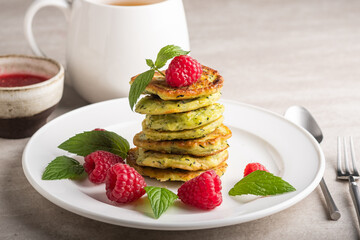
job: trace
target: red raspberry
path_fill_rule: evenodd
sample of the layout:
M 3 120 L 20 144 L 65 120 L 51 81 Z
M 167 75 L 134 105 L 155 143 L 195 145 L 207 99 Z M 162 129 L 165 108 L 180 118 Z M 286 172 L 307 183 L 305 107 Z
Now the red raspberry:
M 165 73 L 166 75 L 166 80 L 169 85 L 176 88 L 190 85 L 194 83 L 200 78 L 202 73 L 202 69 L 201 64 L 191 57 L 186 55 L 181 55 L 174 58 L 169 65 L 169 66 Z
M 203 173 L 197 177 L 190 180 L 181 185 L 178 191 L 178 195 L 182 202 L 186 204 L 191 205 L 197 207 L 201 209 L 212 209 L 218 206 L 222 203 L 222 198 L 221 191 L 222 187 L 221 185 L 221 181 L 219 177 L 214 170 L 210 170 Z
M 146 193 L 144 187 L 146 187 L 146 183 L 143 177 L 133 168 L 128 165 L 124 164 L 114 164 L 108 171 L 106 179 L 106 194 L 109 200 L 121 203 L 127 203 L 136 200 Z
M 92 131 L 107 131 L 104 129 L 100 128 L 96 128 Z
M 109 168 L 113 165 L 117 163 L 124 163 L 123 159 L 120 157 L 112 153 L 104 151 L 95 151 L 85 157 L 85 162 L 83 165 L 85 170 L 88 174 L 89 180 L 94 183 L 101 183 L 105 182 L 107 172 Z
M 253 172 L 253 171 L 260 170 L 269 172 L 262 164 L 258 163 L 249 163 L 245 168 L 244 173 L 244 177 Z

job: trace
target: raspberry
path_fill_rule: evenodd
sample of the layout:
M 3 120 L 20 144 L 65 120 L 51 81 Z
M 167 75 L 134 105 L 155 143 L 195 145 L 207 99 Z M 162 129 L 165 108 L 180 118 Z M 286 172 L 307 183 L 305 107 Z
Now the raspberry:
M 100 128 L 96 128 L 92 131 L 107 131 L 104 129 Z
M 117 163 L 124 163 L 123 159 L 120 157 L 112 153 L 104 151 L 95 151 L 85 157 L 85 162 L 83 165 L 85 170 L 88 174 L 89 180 L 94 183 L 101 183 L 105 182 L 107 172 L 109 168 L 113 165 Z
M 133 168 L 128 165 L 124 164 L 114 164 L 108 171 L 106 179 L 106 194 L 109 200 L 121 203 L 127 203 L 136 200 L 146 193 L 144 187 L 146 187 L 146 183 L 143 177 Z
M 169 65 L 169 66 L 165 73 L 166 75 L 166 81 L 171 87 L 175 87 L 176 88 L 190 85 L 194 83 L 200 78 L 202 73 L 202 69 L 201 64 L 191 57 L 186 55 L 181 55 L 174 58 Z
M 253 172 L 253 171 L 260 170 L 269 172 L 262 164 L 258 163 L 249 163 L 245 168 L 244 173 L 244 177 Z
M 221 185 L 221 181 L 219 177 L 214 170 L 210 170 L 205 172 L 198 176 L 184 183 L 178 190 L 178 195 L 182 202 L 186 204 L 191 205 L 197 207 L 201 209 L 212 209 L 218 206 L 222 203 L 222 198 L 221 191 L 222 187 Z

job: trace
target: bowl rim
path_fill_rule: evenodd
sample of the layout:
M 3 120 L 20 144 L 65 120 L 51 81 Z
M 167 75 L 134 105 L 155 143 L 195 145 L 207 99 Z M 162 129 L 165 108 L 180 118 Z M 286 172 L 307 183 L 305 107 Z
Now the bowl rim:
M 53 59 L 45 57 L 27 55 L 17 54 L 10 54 L 6 55 L 0 55 L 0 59 L 7 58 L 14 58 L 33 59 L 40 60 L 49 62 L 57 66 L 59 70 L 58 71 L 55 75 L 48 79 L 39 83 L 32 84 L 23 86 L 11 87 L 1 87 L 0 85 L 0 91 L 9 91 L 20 90 L 31 89 L 40 87 L 51 84 L 52 83 L 60 79 L 64 79 L 64 67 L 58 62 Z

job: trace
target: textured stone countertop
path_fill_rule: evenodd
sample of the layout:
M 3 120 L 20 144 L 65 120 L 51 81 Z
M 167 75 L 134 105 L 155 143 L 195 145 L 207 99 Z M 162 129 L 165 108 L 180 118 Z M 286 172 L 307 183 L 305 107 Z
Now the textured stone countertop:
M 0 139 L 0 239 L 172 239 L 238 239 L 358 239 L 359 229 L 356 215 L 348 189 L 348 183 L 336 181 L 335 173 L 336 157 L 336 137 L 352 135 L 355 140 L 355 147 L 360 157 L 360 1 L 320 0 L 261 0 L 257 1 L 243 0 L 200 0 L 194 1 L 184 0 L 190 36 L 192 54 L 201 62 L 219 70 L 225 79 L 226 83 L 223 90 L 223 98 L 230 99 L 254 105 L 282 114 L 291 105 L 303 105 L 313 113 L 322 129 L 325 137 L 321 145 L 326 158 L 326 168 L 324 176 L 342 215 L 340 221 L 330 221 L 326 213 L 323 195 L 318 187 L 306 198 L 288 209 L 264 218 L 246 223 L 213 229 L 180 232 L 172 231 L 156 231 L 127 228 L 99 222 L 74 214 L 55 205 L 40 195 L 29 183 L 23 173 L 21 161 L 23 150 L 29 139 L 12 140 Z M 32 1 L 28 0 L 0 0 L 0 54 L 32 54 L 23 34 L 23 19 L 25 11 Z M 64 63 L 66 24 L 61 12 L 53 8 L 49 8 L 40 12 L 34 22 L 35 33 L 41 46 L 50 56 Z M 62 101 L 50 119 L 74 109 L 88 104 L 71 87 L 66 87 Z

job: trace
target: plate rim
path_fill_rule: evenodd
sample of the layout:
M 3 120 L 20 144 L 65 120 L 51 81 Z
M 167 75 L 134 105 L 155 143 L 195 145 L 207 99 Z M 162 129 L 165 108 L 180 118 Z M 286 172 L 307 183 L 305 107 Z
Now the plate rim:
M 304 134 L 316 151 L 319 159 L 319 166 L 313 181 L 301 191 L 302 192 L 273 206 L 265 208 L 255 212 L 246 213 L 234 218 L 216 219 L 202 221 L 193 226 L 185 223 L 180 226 L 175 226 L 172 224 L 166 224 L 159 222 L 155 223 L 147 222 L 140 222 L 129 219 L 114 219 L 110 217 L 93 213 L 88 211 L 84 211 L 52 195 L 41 187 L 36 180 L 32 178 L 31 174 L 26 166 L 26 155 L 29 150 L 29 147 L 37 136 L 40 133 L 51 124 L 52 125 L 74 112 L 83 111 L 89 108 L 97 105 L 108 104 L 112 102 L 127 101 L 127 98 L 118 98 L 87 105 L 74 109 L 59 116 L 51 120 L 38 130 L 29 140 L 24 149 L 22 156 L 22 165 L 23 171 L 28 181 L 37 192 L 52 203 L 62 208 L 78 215 L 106 223 L 139 229 L 180 231 L 185 230 L 191 230 L 215 228 L 233 225 L 251 221 L 275 214 L 296 204 L 308 196 L 318 185 L 325 171 L 325 159 L 324 154 L 319 144 L 311 134 L 301 127 L 290 121 L 279 114 L 263 108 L 234 100 L 222 99 L 220 102 L 238 105 L 250 109 L 254 109 L 276 117 L 283 121 L 285 121 Z M 246 218 L 246 220 L 238 220 L 241 219 Z

